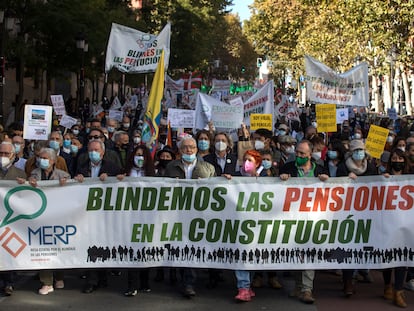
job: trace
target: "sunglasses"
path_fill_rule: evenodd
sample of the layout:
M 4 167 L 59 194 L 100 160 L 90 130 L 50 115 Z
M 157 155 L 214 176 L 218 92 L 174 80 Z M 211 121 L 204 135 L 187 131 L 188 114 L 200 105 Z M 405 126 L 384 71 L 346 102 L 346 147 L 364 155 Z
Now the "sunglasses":
M 91 135 L 87 137 L 91 140 L 92 139 L 99 139 L 103 137 L 104 136 L 98 135 L 92 135 L 94 136 Z

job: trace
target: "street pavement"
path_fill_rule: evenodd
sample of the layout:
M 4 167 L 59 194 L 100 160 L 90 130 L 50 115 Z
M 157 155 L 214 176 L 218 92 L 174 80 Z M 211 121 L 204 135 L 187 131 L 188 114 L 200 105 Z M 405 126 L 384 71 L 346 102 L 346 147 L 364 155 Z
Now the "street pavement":
M 320 271 L 316 273 L 314 294 L 316 299 L 314 304 L 308 305 L 288 296 L 294 285 L 293 278 L 285 273 L 277 272 L 283 288 L 279 290 L 264 287 L 255 290 L 257 296 L 249 303 L 236 303 L 233 298 L 236 293 L 234 273 L 230 271 L 223 271 L 223 281 L 215 288 L 208 288 L 208 274 L 206 270 L 199 270 L 196 288 L 197 295 L 190 299 L 183 297 L 180 293 L 179 284 L 171 285 L 168 280 L 158 283 L 153 281 L 154 271 L 151 272 L 151 293 L 140 293 L 134 297 L 124 297 L 123 292 L 126 288 L 127 282 L 125 269 L 120 276 L 109 275 L 108 288 L 101 288 L 90 294 L 85 294 L 81 292 L 85 281 L 80 278 L 81 271 L 77 270 L 66 271 L 65 289 L 57 290 L 43 297 L 37 293 L 40 284 L 36 272 L 17 272 L 15 291 L 11 297 L 0 297 L 0 311 L 21 311 L 76 310 L 100 311 L 111 310 L 149 310 L 153 311 L 170 310 L 214 311 L 225 310 L 262 310 L 328 311 L 357 310 L 396 310 L 400 309 L 382 298 L 383 286 L 381 271 L 370 271 L 375 281 L 371 283 L 357 283 L 356 292 L 351 298 L 344 298 L 341 291 L 342 285 L 340 277 L 329 271 Z M 414 292 L 406 292 L 408 305 L 407 310 L 414 310 Z

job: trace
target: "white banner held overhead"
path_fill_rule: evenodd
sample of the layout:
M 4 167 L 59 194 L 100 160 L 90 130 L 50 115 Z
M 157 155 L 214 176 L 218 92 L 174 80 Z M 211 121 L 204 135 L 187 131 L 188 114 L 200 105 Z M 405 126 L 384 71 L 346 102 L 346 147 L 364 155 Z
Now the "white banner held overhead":
M 52 119 L 52 106 L 36 105 L 25 105 L 24 118 L 24 123 L 23 138 L 30 140 L 48 140 L 48 137 L 51 131 Z
M 131 268 L 164 266 L 254 270 L 351 269 L 380 269 L 405 266 L 414 267 L 414 208 L 414 188 L 411 175 L 385 177 L 360 177 L 353 182 L 348 178 L 332 178 L 323 183 L 316 178 L 293 178 L 285 182 L 269 177 L 258 178 L 240 177 L 229 180 L 218 177 L 209 179 L 189 180 L 150 177 L 130 178 L 120 181 L 113 177 L 103 182 L 98 179 L 86 179 L 84 183 L 71 181 L 60 187 L 58 181 L 40 181 L 37 188 L 0 180 L 0 242 L 0 270 L 58 269 L 73 268 Z
M 368 66 L 365 62 L 358 65 L 344 73 L 338 74 L 332 69 L 308 55 L 305 55 L 306 81 L 306 89 L 308 100 L 318 103 L 328 103 L 340 105 L 355 106 L 368 106 L 369 102 Z
M 159 60 L 163 49 L 165 51 L 164 58 L 165 70 L 168 66 L 170 53 L 170 46 L 171 26 L 169 22 L 158 36 L 142 32 L 135 29 L 114 23 L 113 22 L 107 48 L 105 66 L 105 73 L 109 72 L 114 67 L 124 73 L 136 73 L 155 72 Z
M 195 124 L 195 110 L 169 108 L 168 111 L 168 115 L 167 119 L 170 124 L 171 129 L 172 128 L 194 128 Z
M 270 114 L 274 115 L 274 84 L 273 80 L 270 80 L 251 97 L 246 101 L 244 103 L 244 122 L 246 125 L 250 125 L 250 114 Z

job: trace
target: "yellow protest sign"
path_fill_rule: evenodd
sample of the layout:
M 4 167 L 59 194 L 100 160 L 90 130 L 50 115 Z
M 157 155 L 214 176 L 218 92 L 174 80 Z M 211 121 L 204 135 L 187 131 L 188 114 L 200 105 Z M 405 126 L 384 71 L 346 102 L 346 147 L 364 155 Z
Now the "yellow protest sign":
M 256 130 L 260 128 L 268 129 L 268 130 L 272 131 L 273 129 L 272 114 L 251 114 L 250 117 L 250 130 Z
M 317 104 L 316 107 L 316 111 L 317 131 L 320 132 L 337 132 L 336 113 L 336 105 L 334 104 Z
M 384 148 L 389 131 L 388 129 L 380 127 L 375 125 L 371 125 L 370 128 L 367 139 L 366 140 L 366 149 L 369 154 L 373 157 L 376 158 L 380 158 L 384 150 Z

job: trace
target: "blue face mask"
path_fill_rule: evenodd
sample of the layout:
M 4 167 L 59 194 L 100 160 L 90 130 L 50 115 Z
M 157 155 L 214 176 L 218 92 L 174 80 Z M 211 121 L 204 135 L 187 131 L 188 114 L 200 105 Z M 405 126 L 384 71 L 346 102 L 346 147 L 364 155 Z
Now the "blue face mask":
M 91 151 L 88 153 L 90 161 L 93 163 L 99 163 L 101 161 L 101 157 L 99 152 L 95 151 Z
M 262 160 L 262 164 L 263 168 L 267 170 L 268 168 L 269 170 L 272 166 L 272 162 L 269 160 Z
M 69 148 L 71 145 L 71 140 L 66 139 L 63 141 L 63 145 L 65 148 Z
M 196 154 L 192 154 L 190 155 L 186 154 L 182 154 L 182 158 L 185 162 L 189 162 L 190 163 L 194 162 L 196 158 Z
M 49 159 L 40 159 L 39 162 L 39 167 L 44 170 L 48 168 L 49 168 Z
M 199 140 L 198 143 L 198 149 L 202 150 L 200 151 L 205 151 L 209 149 L 209 141 L 205 140 Z
M 75 154 L 78 153 L 78 146 L 74 145 L 71 145 L 70 148 L 71 152 Z
M 286 131 L 284 130 L 279 130 L 279 136 L 283 136 L 286 135 Z
M 15 149 L 15 153 L 18 154 L 19 153 L 21 149 L 21 145 L 19 144 L 14 144 Z
M 355 150 L 352 154 L 352 158 L 355 160 L 360 161 L 364 159 L 365 157 L 365 151 L 363 150 Z
M 55 150 L 58 150 L 60 147 L 60 145 L 58 141 L 51 140 L 49 143 L 49 147 Z
M 328 150 L 327 153 L 328 158 L 332 160 L 334 160 L 338 158 L 338 152 L 333 150 Z
M 378 170 L 380 174 L 384 174 L 386 171 L 386 167 L 385 167 L 381 165 L 381 166 L 378 167 Z

